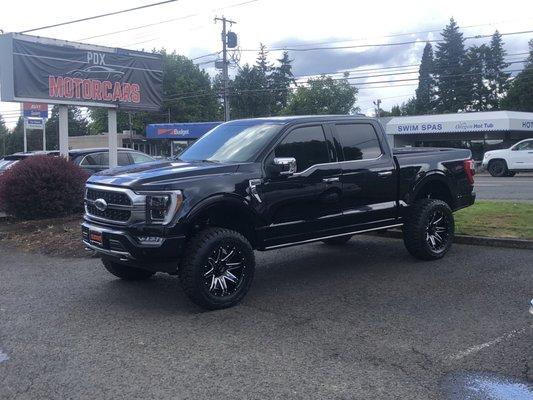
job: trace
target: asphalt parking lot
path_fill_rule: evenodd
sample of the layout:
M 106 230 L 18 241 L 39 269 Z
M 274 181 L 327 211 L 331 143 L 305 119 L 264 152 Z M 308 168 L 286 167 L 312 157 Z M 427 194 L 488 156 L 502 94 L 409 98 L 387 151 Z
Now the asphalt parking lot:
M 528 302 L 533 296 L 533 251 L 456 245 L 445 259 L 431 263 L 416 261 L 407 254 L 400 240 L 358 236 L 343 248 L 315 244 L 258 254 L 258 269 L 253 287 L 241 306 L 222 311 L 205 313 L 187 301 L 175 277 L 160 275 L 145 283 L 130 283 L 117 280 L 103 270 L 95 259 L 66 260 L 41 257 L 0 249 L 1 270 L 0 289 L 0 399 L 108 399 L 112 398 L 139 399 L 273 399 L 455 399 L 450 384 L 461 371 L 482 371 L 521 380 L 525 393 L 533 393 L 532 317 L 527 311 Z
M 475 176 L 475 189 L 478 199 L 487 200 L 510 200 L 533 201 L 533 173 L 520 173 L 512 177 L 503 177 L 499 178 L 493 177 L 487 174 L 479 174 Z

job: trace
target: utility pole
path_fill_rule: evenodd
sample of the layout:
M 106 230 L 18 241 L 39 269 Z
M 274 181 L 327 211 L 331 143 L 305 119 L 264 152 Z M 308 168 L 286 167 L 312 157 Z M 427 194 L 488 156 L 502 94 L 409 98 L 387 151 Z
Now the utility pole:
M 377 99 L 377 100 L 373 102 L 376 107 L 376 118 L 379 118 L 380 116 L 380 105 L 382 101 L 380 100 L 382 99 Z
M 224 114 L 224 120 L 229 122 L 230 118 L 230 109 L 228 87 L 228 71 L 227 48 L 227 22 L 231 25 L 237 22 L 226 19 L 223 15 L 223 18 L 215 17 L 215 23 L 218 21 L 222 21 L 222 33 L 221 35 L 223 47 L 223 66 L 222 70 L 223 86 L 223 92 Z

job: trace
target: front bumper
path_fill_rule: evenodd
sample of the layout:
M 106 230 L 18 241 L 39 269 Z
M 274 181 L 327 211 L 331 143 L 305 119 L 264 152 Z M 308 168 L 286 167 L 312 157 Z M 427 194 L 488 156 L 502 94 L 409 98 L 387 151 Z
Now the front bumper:
M 174 272 L 177 268 L 178 262 L 182 255 L 186 240 L 184 236 L 178 236 L 160 237 L 157 242 L 149 243 L 144 243 L 140 241 L 139 237 L 128 230 L 123 228 L 113 228 L 88 221 L 84 221 L 81 225 L 84 246 L 89 249 L 95 251 L 101 258 L 111 259 L 116 262 L 150 270 L 168 272 Z M 94 242 L 90 238 L 90 232 L 101 234 L 102 240 L 102 244 Z

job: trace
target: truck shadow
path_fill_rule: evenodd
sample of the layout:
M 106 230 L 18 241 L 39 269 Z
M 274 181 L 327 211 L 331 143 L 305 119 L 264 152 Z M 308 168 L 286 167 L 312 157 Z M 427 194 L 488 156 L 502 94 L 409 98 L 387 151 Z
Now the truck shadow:
M 401 281 L 408 279 L 406 272 L 427 268 L 426 263 L 420 262 L 410 257 L 400 240 L 362 237 L 355 237 L 345 246 L 329 246 L 319 243 L 265 252 L 256 252 L 257 264 L 254 282 L 242 304 L 251 306 L 258 304 L 275 307 L 281 304 L 308 304 L 338 296 L 348 295 L 364 296 L 371 292 L 375 294 L 382 282 Z M 164 274 L 157 274 L 148 281 L 138 282 L 124 281 L 105 275 L 106 282 L 98 288 L 94 298 L 104 297 L 106 303 L 111 305 L 115 308 L 120 307 L 141 312 L 145 310 L 158 310 L 162 313 L 195 313 L 203 311 L 191 303 L 183 292 L 177 277 Z

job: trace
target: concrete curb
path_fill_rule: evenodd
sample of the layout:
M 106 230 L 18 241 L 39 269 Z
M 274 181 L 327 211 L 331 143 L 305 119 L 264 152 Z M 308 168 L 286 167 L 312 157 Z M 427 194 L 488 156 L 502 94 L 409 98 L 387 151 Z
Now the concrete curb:
M 533 250 L 533 241 L 529 240 L 510 238 L 500 238 L 476 236 L 464 235 L 455 235 L 454 239 L 454 243 L 463 244 L 482 246 L 500 247 L 509 248 L 528 249 Z M 403 237 L 402 231 L 398 230 L 390 230 L 385 232 L 376 234 L 375 235 L 383 237 L 397 238 L 399 239 Z

